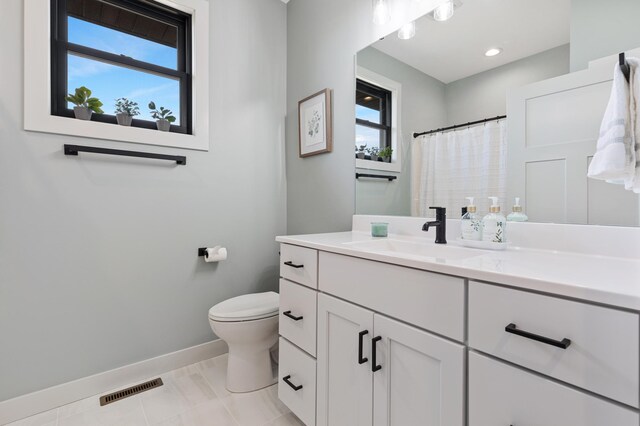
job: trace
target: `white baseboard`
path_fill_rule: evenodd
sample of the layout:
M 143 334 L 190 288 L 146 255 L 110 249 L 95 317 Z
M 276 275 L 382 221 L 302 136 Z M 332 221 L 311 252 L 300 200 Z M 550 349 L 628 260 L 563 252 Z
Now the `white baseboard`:
M 229 350 L 224 341 L 219 339 L 156 357 L 65 383 L 0 402 L 0 425 L 14 421 L 95 395 L 113 390 L 135 382 L 145 380 L 153 376 L 224 354 Z

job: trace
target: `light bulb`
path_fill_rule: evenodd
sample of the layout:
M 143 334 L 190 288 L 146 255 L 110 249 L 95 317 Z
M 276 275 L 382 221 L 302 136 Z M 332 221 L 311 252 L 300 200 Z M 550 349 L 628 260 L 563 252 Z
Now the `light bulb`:
M 406 40 L 413 38 L 415 35 L 416 31 L 415 20 L 404 25 L 399 29 L 397 34 L 399 39 Z
M 490 57 L 495 56 L 501 53 L 503 49 L 499 48 L 490 48 L 485 52 L 485 56 Z
M 391 18 L 388 4 L 388 0 L 373 0 L 373 23 L 377 25 L 383 25 L 389 22 Z
M 454 5 L 452 0 L 448 0 L 435 8 L 433 14 L 434 20 L 439 21 L 445 21 L 449 19 L 453 16 L 454 12 Z

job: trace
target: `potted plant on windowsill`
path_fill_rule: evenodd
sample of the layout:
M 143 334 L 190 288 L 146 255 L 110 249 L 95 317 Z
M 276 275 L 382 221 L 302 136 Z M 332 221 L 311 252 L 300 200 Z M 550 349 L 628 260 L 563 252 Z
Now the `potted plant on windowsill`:
M 375 147 L 371 147 L 367 149 L 367 151 L 370 156 L 371 161 L 378 161 L 379 153 L 379 148 Z
M 382 158 L 384 162 L 390 163 L 393 151 L 393 150 L 389 145 L 381 150 L 380 151 L 378 155 Z
M 65 98 L 66 101 L 75 105 L 73 109 L 74 113 L 76 119 L 85 120 L 90 120 L 93 112 L 100 114 L 104 112 L 100 107 L 103 105 L 99 98 L 91 97 L 92 91 L 84 86 L 80 87 L 75 89 L 75 94 L 68 94 Z
M 155 104 L 153 101 L 148 104 L 152 117 L 156 120 L 157 130 L 168 132 L 170 128 L 171 123 L 175 122 L 176 119 L 171 110 L 161 107 L 157 110 Z
M 360 145 L 360 146 L 356 148 L 356 157 L 359 159 L 364 159 L 365 157 L 365 151 L 366 145 Z
M 118 124 L 124 126 L 131 126 L 133 117 L 140 114 L 139 109 L 137 102 L 132 101 L 125 98 L 116 99 L 115 108 L 115 113 Z

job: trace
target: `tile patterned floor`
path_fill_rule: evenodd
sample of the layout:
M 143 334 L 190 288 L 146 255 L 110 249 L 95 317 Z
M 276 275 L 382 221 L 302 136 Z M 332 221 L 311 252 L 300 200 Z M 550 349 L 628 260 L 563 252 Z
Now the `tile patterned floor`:
M 104 426 L 110 425 L 125 426 L 285 426 L 298 426 L 303 425 L 277 397 L 277 385 L 254 392 L 242 394 L 231 394 L 225 389 L 226 367 L 227 355 L 223 355 L 161 375 L 165 385 L 103 407 L 99 407 L 99 396 L 90 397 L 10 424 L 10 426 Z

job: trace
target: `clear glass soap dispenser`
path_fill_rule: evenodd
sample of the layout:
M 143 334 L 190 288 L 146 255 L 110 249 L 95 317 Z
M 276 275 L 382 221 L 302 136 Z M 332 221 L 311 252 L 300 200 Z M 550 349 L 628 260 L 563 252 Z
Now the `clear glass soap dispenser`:
M 465 197 L 469 201 L 466 212 L 461 219 L 461 235 L 462 239 L 480 241 L 482 238 L 482 222 L 480 218 L 476 213 L 476 207 L 474 204 L 474 197 Z
M 490 213 L 483 217 L 482 225 L 483 223 L 482 239 L 486 242 L 491 242 L 502 243 L 506 242 L 506 218 L 501 212 L 498 203 L 498 197 L 488 197 L 492 202 L 490 209 Z
M 521 198 L 517 197 L 515 199 L 515 203 L 512 208 L 512 213 L 511 213 L 507 216 L 507 220 L 509 221 L 518 222 L 524 222 L 528 221 L 528 216 L 524 213 L 521 205 L 520 204 L 520 199 Z

